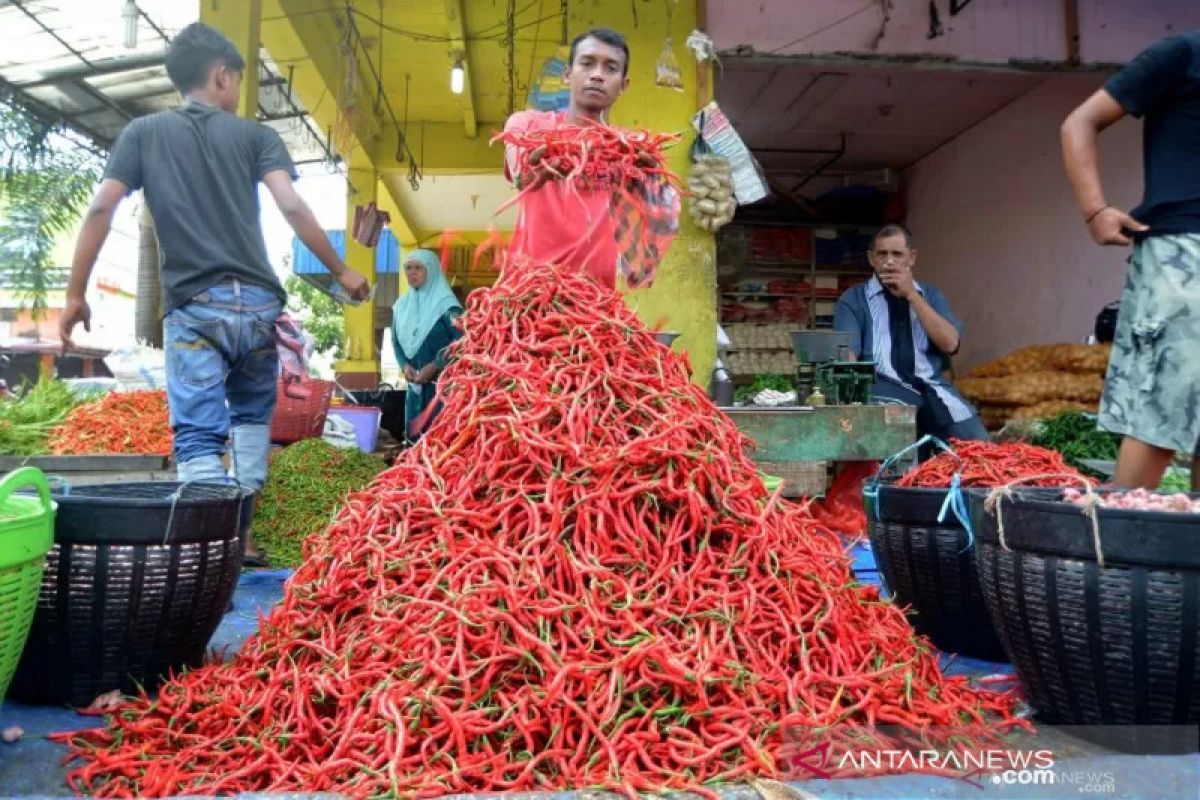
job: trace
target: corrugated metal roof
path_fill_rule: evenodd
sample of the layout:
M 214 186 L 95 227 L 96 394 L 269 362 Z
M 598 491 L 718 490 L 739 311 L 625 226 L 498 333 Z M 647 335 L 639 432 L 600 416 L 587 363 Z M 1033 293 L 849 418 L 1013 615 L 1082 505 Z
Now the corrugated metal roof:
M 124 42 L 126 0 L 0 0 L 0 96 L 15 96 L 47 121 L 62 121 L 102 149 L 107 149 L 130 119 L 175 106 L 181 101 L 165 72 L 164 61 L 166 43 L 173 34 L 197 18 L 197 4 L 170 0 L 137 0 L 137 43 L 127 48 Z M 325 139 L 289 88 L 285 77 L 264 51 L 260 56 L 259 119 L 278 130 L 297 162 L 330 161 Z

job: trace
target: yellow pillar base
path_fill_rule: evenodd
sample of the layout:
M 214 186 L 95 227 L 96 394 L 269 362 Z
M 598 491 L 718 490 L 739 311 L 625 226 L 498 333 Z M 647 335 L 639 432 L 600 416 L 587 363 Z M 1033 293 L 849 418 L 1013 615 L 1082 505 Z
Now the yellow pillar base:
M 335 363 L 334 367 L 336 379 L 344 388 L 355 391 L 362 390 L 373 390 L 380 384 L 381 376 L 377 361 L 351 360 L 344 360 Z

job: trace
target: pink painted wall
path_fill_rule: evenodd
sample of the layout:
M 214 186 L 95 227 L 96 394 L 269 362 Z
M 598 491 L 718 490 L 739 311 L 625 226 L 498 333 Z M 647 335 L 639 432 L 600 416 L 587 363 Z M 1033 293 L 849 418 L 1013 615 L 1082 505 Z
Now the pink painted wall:
M 885 25 L 880 3 L 861 0 L 707 0 L 707 27 L 720 51 L 750 45 L 756 52 L 795 55 L 850 53 L 886 55 L 935 55 L 979 63 L 1006 63 L 1013 59 L 1028 61 L 1064 61 L 1066 56 L 1064 13 L 1062 0 L 975 0 L 955 17 L 950 16 L 948 0 L 936 0 L 945 34 L 929 40 L 929 3 L 925 0 L 895 0 Z M 1151 42 L 1177 31 L 1200 27 L 1200 3 L 1195 0 L 1079 0 L 1081 59 L 1086 63 L 1122 63 Z
M 905 174 L 910 222 L 919 250 L 918 275 L 943 289 L 968 329 L 955 367 L 962 370 L 1026 344 L 1084 340 L 1102 306 L 1120 297 L 1128 250 L 1094 246 L 1082 223 L 1063 170 L 1057 129 L 1070 110 L 1102 83 L 1096 77 L 1056 76 L 918 163 Z M 1128 209 L 1139 202 L 1142 189 L 1140 123 L 1126 118 L 1101 135 L 1101 161 L 1107 200 Z

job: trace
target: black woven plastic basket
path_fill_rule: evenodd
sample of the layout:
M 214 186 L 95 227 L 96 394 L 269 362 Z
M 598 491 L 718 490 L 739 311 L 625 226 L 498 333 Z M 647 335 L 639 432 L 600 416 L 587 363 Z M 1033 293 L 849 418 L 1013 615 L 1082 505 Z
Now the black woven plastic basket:
M 985 598 L 995 629 L 1008 650 L 1040 720 L 1049 723 L 1077 725 L 1200 725 L 1200 515 L 1099 508 L 1097 512 L 1104 567 L 1098 563 L 1091 519 L 1079 506 L 1058 501 L 1060 489 L 1026 489 L 1000 501 L 1007 549 L 1001 547 L 996 509 L 985 508 L 986 491 L 972 491 L 968 499 L 977 540 L 977 557 Z
M 910 607 L 910 618 L 917 631 L 928 636 L 939 649 L 990 661 L 1006 660 L 1000 640 L 993 631 L 979 581 L 974 553 L 966 530 L 952 513 L 939 523 L 938 517 L 946 496 L 946 490 L 900 487 L 881 483 L 873 498 L 869 492 L 864 493 L 871 546 L 885 584 L 898 603 Z
M 54 545 L 48 557 L 32 628 L 9 695 L 28 702 L 87 705 L 98 695 L 116 689 L 126 692 L 155 688 L 169 671 L 199 664 L 233 594 L 243 560 L 244 536 L 252 518 L 253 495 L 242 488 L 227 485 L 150 482 L 80 486 L 54 498 L 58 504 Z

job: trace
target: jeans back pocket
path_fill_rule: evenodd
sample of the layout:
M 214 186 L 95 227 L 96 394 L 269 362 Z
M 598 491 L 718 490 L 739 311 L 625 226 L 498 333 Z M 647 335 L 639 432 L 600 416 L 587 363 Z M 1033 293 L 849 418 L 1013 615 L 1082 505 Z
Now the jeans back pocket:
M 171 379 L 196 388 L 210 388 L 223 380 L 226 372 L 225 358 L 219 347 L 222 323 L 218 320 L 199 320 L 173 311 L 165 321 L 165 340 L 167 369 Z

